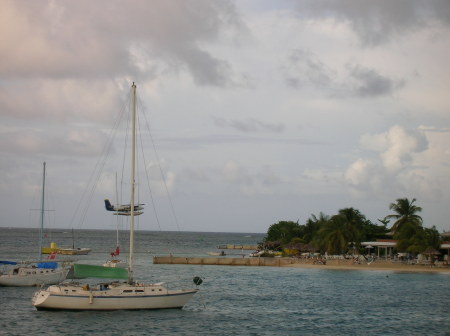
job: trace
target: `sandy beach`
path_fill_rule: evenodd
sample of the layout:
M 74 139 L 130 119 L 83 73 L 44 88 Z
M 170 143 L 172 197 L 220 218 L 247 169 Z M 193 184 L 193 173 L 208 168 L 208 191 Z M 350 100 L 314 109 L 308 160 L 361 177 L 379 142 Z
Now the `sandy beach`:
M 426 265 L 404 264 L 394 262 L 386 261 L 376 261 L 369 264 L 353 264 L 352 261 L 344 260 L 328 260 L 325 265 L 321 264 L 313 264 L 309 262 L 304 262 L 300 261 L 296 263 L 285 265 L 285 267 L 313 268 L 322 269 L 345 270 L 371 270 L 376 271 L 381 270 L 385 271 L 386 270 L 400 272 L 431 272 L 450 273 L 450 266 L 434 266 Z
M 450 273 L 450 267 L 441 264 L 433 266 L 428 265 L 406 264 L 390 261 L 380 260 L 369 263 L 355 263 L 350 259 L 328 259 L 325 264 L 318 264 L 318 259 L 282 258 L 231 258 L 219 256 L 220 257 L 191 257 L 169 256 L 153 256 L 153 264 L 179 264 L 202 265 L 242 266 L 261 267 L 267 266 L 272 267 L 287 267 L 310 268 L 323 269 L 346 270 L 386 270 L 400 272 L 431 272 Z

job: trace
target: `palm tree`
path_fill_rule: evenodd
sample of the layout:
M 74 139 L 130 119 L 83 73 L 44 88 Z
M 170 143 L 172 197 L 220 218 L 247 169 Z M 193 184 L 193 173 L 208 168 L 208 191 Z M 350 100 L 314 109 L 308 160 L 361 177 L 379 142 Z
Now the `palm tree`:
M 325 215 L 324 213 L 320 212 L 319 217 L 318 217 L 313 214 L 311 216 L 307 221 L 304 227 L 303 232 L 303 239 L 306 243 L 310 243 L 313 240 L 317 233 L 320 229 L 322 227 L 329 221 L 329 216 Z
M 316 236 L 314 241 L 314 245 L 319 246 L 321 251 L 322 252 L 326 252 L 330 254 L 341 254 L 346 252 L 348 248 L 349 237 L 351 234 L 346 226 L 347 221 L 343 216 L 339 215 L 335 215 L 321 227 Z
M 392 218 L 396 220 L 391 229 L 394 234 L 401 230 L 402 226 L 403 226 L 407 223 L 415 224 L 421 226 L 423 219 L 415 213 L 422 212 L 422 208 L 417 206 L 413 204 L 416 200 L 414 197 L 410 202 L 407 197 L 402 199 L 397 199 L 395 203 L 390 204 L 389 208 L 395 212 L 395 214 L 392 214 L 385 217 L 385 219 L 390 219 Z
M 363 236 L 364 226 L 367 221 L 366 217 L 358 210 L 353 208 L 340 209 L 338 214 L 344 218 L 345 226 L 348 232 L 347 235 L 350 243 L 354 244 L 354 246 L 359 246 L 361 242 Z

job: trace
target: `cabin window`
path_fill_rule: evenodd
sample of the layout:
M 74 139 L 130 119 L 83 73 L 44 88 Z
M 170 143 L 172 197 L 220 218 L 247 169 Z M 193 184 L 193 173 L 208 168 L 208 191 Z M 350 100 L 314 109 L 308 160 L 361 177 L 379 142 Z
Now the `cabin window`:
M 142 293 L 145 291 L 143 290 L 135 290 L 136 293 Z
M 131 293 L 134 291 L 130 290 L 125 290 L 122 292 L 127 293 Z

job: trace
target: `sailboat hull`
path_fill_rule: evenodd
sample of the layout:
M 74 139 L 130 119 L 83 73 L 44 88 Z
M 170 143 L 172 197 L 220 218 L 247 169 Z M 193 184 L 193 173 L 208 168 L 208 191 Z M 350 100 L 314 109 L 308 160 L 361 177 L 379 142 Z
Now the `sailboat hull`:
M 198 291 L 197 289 L 181 290 L 170 290 L 158 284 L 150 285 L 132 285 L 116 283 L 110 283 L 107 289 L 103 289 L 99 288 L 89 289 L 84 286 L 66 284 L 50 286 L 45 290 L 41 290 L 35 293 L 32 302 L 36 309 L 41 310 L 133 310 L 156 309 L 181 309 L 193 296 Z
M 59 248 L 57 251 L 57 253 L 64 255 L 86 255 L 90 253 L 92 249 L 88 248 L 72 248 L 74 249 L 68 248 Z
M 127 268 L 128 266 L 128 264 L 124 261 L 119 260 L 115 259 L 111 260 L 109 260 L 105 263 L 103 265 L 104 267 L 121 268 Z
M 64 269 L 58 269 L 54 270 L 34 268 L 30 267 L 19 267 L 21 268 L 0 275 L 0 286 L 26 286 L 49 285 L 56 284 L 64 280 L 67 276 L 68 270 Z

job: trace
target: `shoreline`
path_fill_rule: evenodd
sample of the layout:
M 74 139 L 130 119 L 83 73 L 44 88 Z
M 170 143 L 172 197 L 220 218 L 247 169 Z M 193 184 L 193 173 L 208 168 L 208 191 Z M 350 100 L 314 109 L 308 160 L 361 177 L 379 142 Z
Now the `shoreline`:
M 443 267 L 437 266 L 421 265 L 417 265 L 399 264 L 391 262 L 385 261 L 376 261 L 369 264 L 353 264 L 343 263 L 337 260 L 330 260 L 324 265 L 320 264 L 302 263 L 294 263 L 282 266 L 284 267 L 301 268 L 319 269 L 332 270 L 356 270 L 360 271 L 364 270 L 375 271 L 383 271 L 406 272 L 414 273 L 418 272 L 435 273 L 450 273 L 450 267 L 448 266 Z
M 440 264 L 433 266 L 429 265 L 415 264 L 403 264 L 399 262 L 395 262 L 383 260 L 379 260 L 369 263 L 356 263 L 351 259 L 330 259 L 326 260 L 326 264 L 319 264 L 320 259 L 304 259 L 283 257 L 277 258 L 258 257 L 252 258 L 232 258 L 219 256 L 217 257 L 187 257 L 168 255 L 170 256 L 153 256 L 153 264 L 174 264 L 197 265 L 208 265 L 229 266 L 240 267 L 238 266 L 251 267 L 282 267 L 305 268 L 317 269 L 340 270 L 354 270 L 363 271 L 367 270 L 378 271 L 417 272 L 442 273 L 450 273 L 450 267 Z

